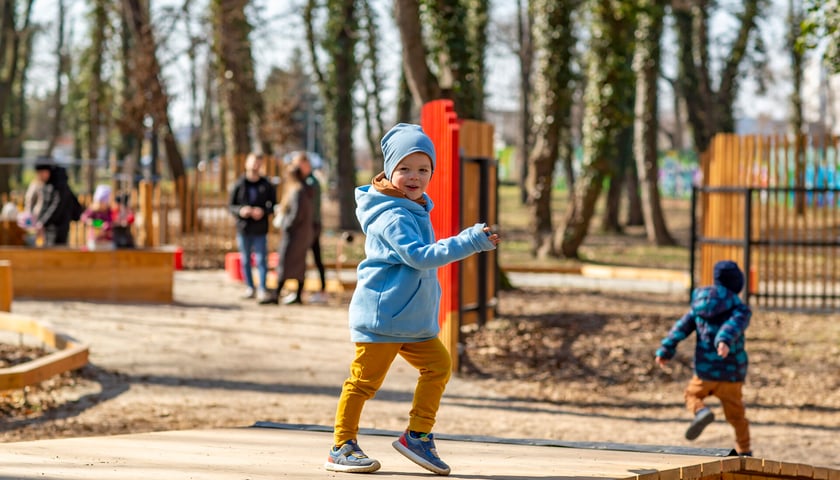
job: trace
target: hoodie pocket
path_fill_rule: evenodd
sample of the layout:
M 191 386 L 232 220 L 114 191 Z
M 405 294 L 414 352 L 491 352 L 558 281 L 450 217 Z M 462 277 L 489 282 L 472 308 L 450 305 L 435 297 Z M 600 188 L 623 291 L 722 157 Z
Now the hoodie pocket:
M 435 284 L 429 279 L 419 279 L 414 290 L 407 297 L 405 288 L 397 290 L 391 295 L 381 297 L 381 312 L 380 323 L 378 331 L 382 334 L 410 338 L 424 338 L 436 335 L 438 331 L 436 315 L 438 298 L 434 295 L 439 294 Z

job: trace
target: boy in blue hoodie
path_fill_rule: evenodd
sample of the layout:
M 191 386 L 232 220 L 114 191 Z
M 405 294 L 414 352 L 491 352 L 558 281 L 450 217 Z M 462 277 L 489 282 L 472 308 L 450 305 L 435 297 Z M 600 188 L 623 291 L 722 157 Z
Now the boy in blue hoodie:
M 385 170 L 377 175 L 370 184 L 356 189 L 357 216 L 365 235 L 365 258 L 357 268 L 357 284 L 349 306 L 350 339 L 356 344 L 355 357 L 350 367 L 350 376 L 345 380 L 337 408 L 334 430 L 334 442 L 325 464 L 327 470 L 357 473 L 374 472 L 380 468 L 380 462 L 366 456 L 356 441 L 364 402 L 373 397 L 382 384 L 393 360 L 400 355 L 419 372 L 407 429 L 393 445 L 400 453 L 419 465 L 439 475 L 449 475 L 450 469 L 437 454 L 432 431 L 443 392 L 451 374 L 450 354 L 438 337 L 439 330 L 438 317 L 441 291 L 437 278 L 437 268 L 479 252 L 493 250 L 501 239 L 484 224 L 477 224 L 452 237 L 436 241 L 430 217 L 433 203 L 425 192 L 435 168 L 434 144 L 418 125 L 397 124 L 381 140 Z
M 685 391 L 686 407 L 695 416 L 685 435 L 688 440 L 695 440 L 714 419 L 714 413 L 702 402 L 709 394 L 719 397 L 726 419 L 734 427 L 736 444 L 733 454 L 751 457 L 749 425 L 745 415 L 745 409 L 742 399 L 742 389 L 748 365 L 744 333 L 750 322 L 751 310 L 738 296 L 744 285 L 744 274 L 735 262 L 726 260 L 716 263 L 714 267 L 714 285 L 697 289 L 693 292 L 690 310 L 676 322 L 656 353 L 656 362 L 661 368 L 675 355 L 677 344 L 693 332 L 697 333 L 694 360 L 694 374 Z

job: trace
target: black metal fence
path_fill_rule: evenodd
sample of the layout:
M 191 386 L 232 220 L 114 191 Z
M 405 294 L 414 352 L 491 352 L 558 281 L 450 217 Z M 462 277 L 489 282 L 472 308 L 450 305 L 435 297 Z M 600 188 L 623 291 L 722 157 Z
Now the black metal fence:
M 840 188 L 753 187 L 695 187 L 692 196 L 692 226 L 690 263 L 692 290 L 695 286 L 698 268 L 698 249 L 701 257 L 711 249 L 728 252 L 727 256 L 739 262 L 747 274 L 747 284 L 743 294 L 745 302 L 768 308 L 811 310 L 835 310 L 840 308 Z M 698 220 L 698 215 L 706 215 L 701 206 L 706 205 L 716 196 L 728 197 L 729 204 L 743 207 L 742 211 L 715 213 L 723 218 Z M 731 222 L 743 231 L 739 234 L 733 230 L 721 236 L 704 236 L 697 226 L 730 221 L 736 216 L 744 219 Z

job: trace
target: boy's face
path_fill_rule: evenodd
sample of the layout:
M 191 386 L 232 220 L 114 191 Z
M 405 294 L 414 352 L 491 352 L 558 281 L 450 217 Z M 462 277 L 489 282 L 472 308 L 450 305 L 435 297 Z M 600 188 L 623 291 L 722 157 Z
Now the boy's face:
M 428 186 L 432 175 L 432 163 L 430 158 L 426 154 L 419 152 L 414 152 L 403 158 L 394 170 L 391 175 L 390 181 L 396 188 L 405 193 L 408 198 L 412 200 L 416 200 L 420 199 Z

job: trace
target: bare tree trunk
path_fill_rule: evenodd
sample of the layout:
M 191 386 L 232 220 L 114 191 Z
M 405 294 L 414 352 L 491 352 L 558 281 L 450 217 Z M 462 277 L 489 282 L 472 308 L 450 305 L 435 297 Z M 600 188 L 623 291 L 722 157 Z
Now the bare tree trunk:
M 560 247 L 562 255 L 569 258 L 577 258 L 579 249 L 587 235 L 605 179 L 615 174 L 613 160 L 620 155 L 615 140 L 633 119 L 626 114 L 628 98 L 632 97 L 633 75 L 625 63 L 614 59 L 631 57 L 632 45 L 631 35 L 634 30 L 635 19 L 626 13 L 632 10 L 630 0 L 615 2 L 608 0 L 593 0 L 592 5 L 592 31 L 600 33 L 591 38 L 587 74 L 587 83 L 583 130 L 584 146 L 584 156 L 581 176 L 576 181 L 575 196 L 567 214 Z
M 250 133 L 253 122 L 252 115 L 257 113 L 258 105 L 250 38 L 251 27 L 244 12 L 249 0 L 214 0 L 212 4 L 214 31 L 214 48 L 218 62 L 219 91 L 225 119 L 226 156 L 231 159 L 248 154 L 252 149 L 252 141 Z
M 99 155 L 100 131 L 103 123 L 102 102 L 104 94 L 102 77 L 103 57 L 105 53 L 105 33 L 107 18 L 104 2 L 98 0 L 94 7 L 94 15 L 96 26 L 90 30 L 92 34 L 90 84 L 87 93 L 88 112 L 87 165 L 84 170 L 88 192 L 92 194 L 95 188 L 96 180 L 96 164 Z
M 0 2 L 0 24 L 3 28 L 0 32 L 0 82 L 0 136 L 0 157 L 19 157 L 21 153 L 23 126 L 25 115 L 23 100 L 26 74 L 29 64 L 32 39 L 30 24 L 33 0 L 28 0 L 25 4 L 20 27 L 18 24 L 18 7 L 15 1 Z M 9 182 L 12 177 L 12 165 L 0 165 L 0 194 L 10 192 Z
M 623 231 L 620 221 L 620 212 L 622 204 L 623 193 L 628 192 L 630 187 L 625 184 L 628 182 L 627 173 L 628 169 L 628 164 L 633 161 L 632 154 L 632 127 L 624 127 L 616 140 L 617 146 L 617 155 L 614 161 L 613 169 L 607 194 L 603 221 L 601 227 L 602 231 L 614 233 L 622 233 Z
M 626 196 L 628 208 L 627 209 L 627 215 L 625 223 L 626 226 L 644 226 L 644 218 L 642 210 L 642 205 L 637 170 L 632 158 L 625 175 Z
M 571 26 L 573 13 L 577 6 L 577 2 L 564 2 L 557 4 L 552 0 L 534 1 L 534 34 L 535 52 L 538 56 L 537 77 L 535 83 L 535 114 L 536 118 L 534 135 L 535 143 L 528 160 L 528 175 L 526 179 L 531 220 L 530 231 L 532 238 L 532 254 L 539 258 L 554 254 L 553 229 L 551 215 L 551 196 L 553 188 L 554 168 L 559 155 L 561 141 L 567 138 L 570 122 L 573 86 L 573 77 L 571 65 L 575 40 Z
M 522 0 L 517 0 L 517 28 L 519 43 L 518 57 L 520 69 L 519 85 L 520 91 L 519 143 L 517 159 L 519 176 L 518 181 L 520 189 L 521 203 L 526 204 L 528 197 L 528 190 L 526 180 L 528 176 L 528 155 L 531 145 L 530 135 L 532 126 L 530 105 L 533 62 L 533 39 L 532 35 L 533 25 L 533 16 L 526 3 L 523 9 Z
M 406 75 L 406 80 L 415 102 L 418 107 L 430 101 L 441 98 L 443 93 L 437 78 L 432 72 L 427 63 L 428 53 L 425 44 L 421 41 L 423 37 L 420 21 L 420 14 L 418 0 L 394 0 L 394 7 L 395 17 L 402 44 L 403 67 Z
M 803 53 L 797 48 L 796 43 L 801 34 L 801 24 L 804 19 L 801 2 L 798 6 L 796 0 L 788 0 L 788 25 L 789 31 L 787 37 L 787 47 L 791 60 L 792 90 L 790 99 L 791 105 L 791 114 L 790 119 L 791 129 L 794 135 L 800 135 L 804 133 L 803 126 L 802 90 L 803 68 Z
M 134 39 L 134 47 L 132 59 L 132 80 L 137 94 L 142 96 L 146 110 L 152 118 L 157 131 L 162 135 L 170 173 L 176 185 L 183 184 L 186 188 L 178 194 L 183 218 L 190 218 L 185 212 L 187 195 L 184 164 L 170 122 L 168 112 L 168 99 L 160 75 L 160 66 L 156 56 L 156 46 L 147 10 L 141 4 L 141 0 L 123 0 L 124 12 L 128 20 L 127 24 Z M 189 228 L 185 223 L 184 228 Z
M 367 2 L 362 2 L 362 12 L 366 22 L 366 40 L 367 52 L 366 59 L 369 82 L 365 86 L 365 95 L 366 99 L 364 113 L 368 144 L 371 153 L 373 174 L 384 170 L 384 158 L 378 141 L 386 130 L 383 119 L 384 113 L 380 94 L 383 90 L 382 77 L 379 67 L 379 38 L 377 21 L 375 12 Z
M 339 227 L 346 230 L 358 230 L 359 226 L 355 214 L 355 205 L 354 192 L 356 186 L 352 131 L 353 123 L 353 91 L 359 77 L 355 54 L 355 48 L 358 35 L 358 14 L 355 0 L 328 0 L 327 5 L 327 26 L 324 39 L 320 44 L 326 50 L 331 67 L 326 73 L 320 68 L 318 49 L 319 42 L 315 34 L 314 16 L 315 0 L 309 0 L 304 11 L 304 19 L 309 50 L 313 60 L 312 65 L 327 107 L 329 149 L 336 161 L 335 177 L 339 207 Z
M 743 11 L 738 14 L 740 23 L 737 27 L 735 38 L 725 55 L 717 90 L 712 85 L 712 69 L 709 59 L 710 40 L 708 33 L 709 10 L 713 2 L 709 0 L 697 0 L 693 2 L 677 1 L 672 2 L 677 34 L 680 90 L 684 95 L 689 121 L 692 127 L 695 147 L 699 152 L 705 152 L 713 136 L 718 132 L 734 132 L 734 100 L 738 95 L 740 76 L 740 68 L 746 56 L 750 36 L 755 29 L 761 0 L 744 0 Z
M 668 230 L 661 205 L 658 183 L 658 158 L 657 137 L 659 128 L 657 84 L 660 67 L 660 41 L 662 32 L 665 4 L 665 0 L 644 0 L 639 4 L 642 8 L 636 37 L 638 42 L 633 62 L 636 78 L 634 153 L 642 203 L 642 210 L 648 240 L 660 246 L 672 245 L 676 243 Z
M 55 89 L 52 102 L 53 120 L 47 146 L 45 150 L 45 155 L 52 156 L 57 140 L 61 132 L 62 115 L 64 103 L 62 98 L 63 88 L 63 80 L 66 69 L 67 57 L 64 46 L 65 36 L 65 24 L 66 10 L 64 0 L 58 0 L 57 25 L 56 57 L 57 61 L 55 80 Z

